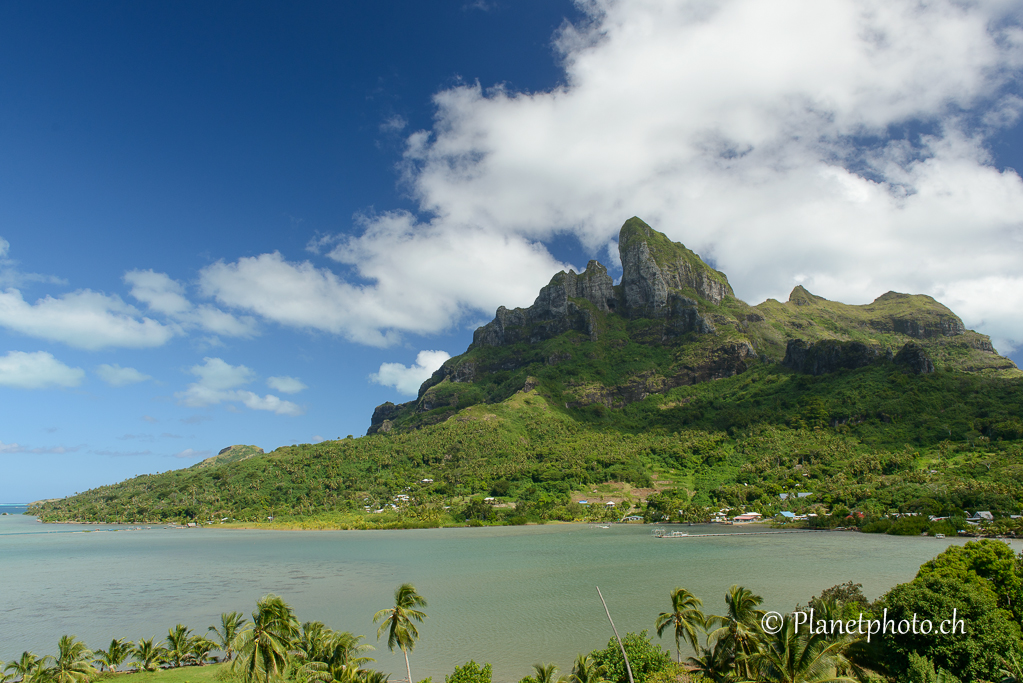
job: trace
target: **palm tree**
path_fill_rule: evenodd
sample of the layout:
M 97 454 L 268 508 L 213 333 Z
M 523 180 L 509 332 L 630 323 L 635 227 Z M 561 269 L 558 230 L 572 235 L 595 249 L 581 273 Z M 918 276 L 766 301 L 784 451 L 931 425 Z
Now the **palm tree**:
M 360 642 L 364 638 L 348 632 L 337 632 L 325 627 L 321 622 L 307 622 L 302 629 L 302 635 L 295 647 L 299 657 L 308 661 L 324 663 L 335 680 L 341 680 L 347 672 L 355 677 L 363 663 L 374 661 L 371 657 L 363 656 L 364 652 L 374 648 Z
M 168 658 L 171 664 L 175 667 L 181 667 L 189 658 L 191 651 L 191 630 L 181 624 L 177 624 L 174 628 L 169 630 L 166 641 L 168 645 Z
M 241 666 L 244 677 L 249 681 L 258 681 L 261 677 L 264 683 L 269 683 L 271 677 L 281 677 L 288 662 L 288 652 L 293 642 L 299 635 L 298 623 L 290 607 L 277 595 L 266 595 L 257 602 L 257 609 L 252 615 L 252 623 L 249 628 L 239 634 L 240 645 L 238 648 L 239 656 L 233 667 Z
M 569 683 L 604 683 L 604 676 L 606 673 L 606 667 L 595 662 L 586 654 L 579 654 L 575 661 L 571 675 L 568 678 Z
M 373 670 L 364 670 L 360 678 L 360 683 L 388 683 L 389 675 L 379 671 Z
M 97 655 L 95 662 L 104 666 L 108 672 L 116 672 L 119 666 L 130 656 L 132 648 L 122 639 L 112 639 L 108 650 L 96 650 L 94 654 Z
M 697 655 L 688 657 L 687 663 L 693 671 L 701 673 L 710 683 L 731 683 L 735 680 L 734 671 L 734 656 L 731 650 L 721 639 L 706 648 L 697 648 Z
M 132 649 L 132 653 L 136 661 L 137 668 L 141 671 L 155 671 L 166 659 L 167 650 L 164 647 L 154 644 L 155 637 L 148 639 L 140 639 L 137 644 Z
M 563 676 L 559 677 L 557 675 L 559 670 L 556 665 L 552 663 L 546 664 L 537 663 L 533 665 L 535 675 L 530 678 L 537 683 L 566 683 L 569 679 Z
M 84 642 L 77 640 L 73 635 L 63 635 L 58 644 L 58 654 L 54 660 L 54 665 L 45 670 L 45 677 L 54 683 L 87 683 L 96 670 L 92 665 L 93 653 Z
M 702 630 L 705 626 L 706 620 L 700 608 L 703 602 L 686 589 L 678 587 L 668 595 L 672 606 L 670 612 L 663 612 L 657 617 L 656 624 L 657 633 L 659 638 L 669 626 L 673 627 L 677 654 L 677 662 L 681 664 L 680 640 L 684 637 L 692 646 L 694 650 L 698 651 L 698 628 Z
M 216 648 L 217 644 L 207 638 L 199 636 L 192 636 L 189 642 L 189 653 L 188 657 L 191 661 L 200 666 L 204 665 L 210 660 L 209 653 Z
M 751 672 L 748 663 L 748 658 L 756 648 L 756 643 L 762 631 L 759 623 L 765 612 L 756 608 L 763 602 L 762 597 L 741 586 L 733 585 L 726 593 L 727 614 L 723 616 L 713 616 L 708 619 L 708 624 L 719 623 L 719 627 L 709 634 L 707 641 L 724 639 L 725 643 L 734 653 L 736 664 L 742 668 L 740 673 L 745 680 L 751 680 Z
M 384 631 L 388 630 L 388 647 L 392 652 L 396 645 L 402 650 L 406 663 L 408 678 L 408 683 L 413 683 L 408 658 L 408 652 L 414 649 L 415 642 L 419 635 L 413 621 L 422 622 L 428 615 L 414 608 L 427 606 L 425 599 L 417 593 L 415 587 L 408 582 L 398 587 L 395 592 L 395 607 L 378 611 L 373 618 L 374 623 L 382 620 L 377 636 L 379 640 Z
M 6 671 L 11 671 L 15 678 L 20 678 L 23 683 L 31 683 L 43 670 L 49 658 L 49 656 L 39 657 L 33 653 L 25 651 L 22 655 L 19 660 L 14 660 L 7 664 L 4 669 Z
M 848 643 L 843 640 L 833 640 L 821 634 L 811 634 L 808 629 L 799 630 L 791 614 L 783 618 L 782 628 L 775 634 L 762 641 L 762 646 L 750 655 L 748 663 L 758 682 L 767 683 L 857 683 L 857 679 L 840 675 L 836 669 L 845 662 L 840 652 Z
M 231 661 L 233 657 L 233 646 L 234 642 L 246 621 L 243 615 L 238 612 L 232 612 L 230 613 L 222 613 L 221 618 L 221 629 L 211 625 L 207 630 L 214 632 L 217 637 L 217 641 L 221 650 L 225 653 L 227 661 Z

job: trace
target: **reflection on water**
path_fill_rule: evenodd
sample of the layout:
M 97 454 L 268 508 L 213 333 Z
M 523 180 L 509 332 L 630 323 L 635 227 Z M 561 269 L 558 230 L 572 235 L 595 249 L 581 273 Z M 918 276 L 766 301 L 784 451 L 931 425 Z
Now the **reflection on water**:
M 667 594 L 674 586 L 684 586 L 703 599 L 706 612 L 724 611 L 723 592 L 737 582 L 764 596 L 766 609 L 788 610 L 824 588 L 850 580 L 859 581 L 870 599 L 914 576 L 919 565 L 959 539 L 901 538 L 851 533 L 830 533 L 654 539 L 648 526 L 617 526 L 605 529 L 574 525 L 370 532 L 300 532 L 154 528 L 131 531 L 113 526 L 42 525 L 25 516 L 0 516 L 0 625 L 0 659 L 13 660 L 24 648 L 40 654 L 53 652 L 60 634 L 73 633 L 94 648 L 103 647 L 114 637 L 165 637 L 167 629 L 181 622 L 202 633 L 225 611 L 251 612 L 258 597 L 271 592 L 282 596 L 303 620 L 320 620 L 333 628 L 367 635 L 367 642 L 377 645 L 372 614 L 389 606 L 396 585 L 411 581 L 429 602 L 420 642 L 411 657 L 414 677 L 440 679 L 468 659 L 494 664 L 494 681 L 518 681 L 536 661 L 553 662 L 567 672 L 576 653 L 605 646 L 611 634 L 594 587 L 599 584 L 620 631 L 653 630 L 654 617 L 668 607 Z M 380 669 L 399 672 L 405 665 L 382 644 L 375 654 Z M 725 527 L 693 527 L 690 532 L 728 532 Z

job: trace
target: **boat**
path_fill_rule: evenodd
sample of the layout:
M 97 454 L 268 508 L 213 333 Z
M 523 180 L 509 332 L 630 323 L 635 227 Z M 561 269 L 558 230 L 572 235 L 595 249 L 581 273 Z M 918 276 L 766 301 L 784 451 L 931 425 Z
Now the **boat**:
M 655 531 L 654 536 L 660 538 L 681 538 L 689 536 L 688 532 L 680 531 L 668 531 L 661 529 Z
M 945 537 L 945 535 L 941 533 L 939 533 L 934 536 L 937 539 L 944 539 Z

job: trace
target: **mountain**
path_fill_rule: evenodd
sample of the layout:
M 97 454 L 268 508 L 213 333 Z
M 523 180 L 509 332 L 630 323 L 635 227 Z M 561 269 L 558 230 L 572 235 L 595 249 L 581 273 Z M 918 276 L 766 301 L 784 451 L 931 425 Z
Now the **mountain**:
M 558 272 L 528 308 L 499 308 L 493 321 L 477 329 L 466 353 L 450 359 L 422 385 L 415 401 L 377 406 L 366 437 L 282 447 L 266 454 L 251 446 L 235 446 L 187 469 L 140 477 L 31 507 L 45 521 L 79 520 L 139 522 L 232 520 L 310 528 L 372 528 L 430 526 L 458 521 L 516 523 L 617 517 L 624 506 L 655 521 L 709 506 L 816 514 L 842 525 L 849 510 L 856 510 L 871 528 L 919 534 L 923 529 L 887 518 L 892 511 L 947 516 L 981 508 L 1008 520 L 1023 505 L 1023 373 L 993 350 L 988 337 L 966 329 L 959 317 L 931 297 L 890 292 L 863 306 L 832 302 L 796 286 L 786 302 L 769 300 L 754 307 L 736 298 L 727 278 L 691 251 L 633 217 L 618 235 L 623 277 L 616 285 L 603 265 L 592 260 L 583 273 Z
M 651 228 L 637 217 L 624 223 L 618 239 L 623 275 L 616 286 L 602 264 L 591 260 L 583 273 L 558 272 L 529 308 L 499 308 L 493 321 L 475 331 L 473 341 L 466 353 L 450 359 L 421 386 L 417 400 L 397 405 L 385 403 L 374 411 L 368 433 L 434 424 L 473 404 L 498 402 L 529 385 L 542 386 L 569 409 L 600 403 L 612 409 L 682 386 L 738 375 L 757 364 L 778 363 L 799 372 L 817 375 L 889 361 L 918 373 L 932 372 L 938 368 L 1008 377 L 1021 375 L 1013 362 L 997 354 L 988 337 L 966 329 L 959 317 L 929 296 L 887 292 L 868 305 L 850 305 L 829 301 L 797 285 L 785 303 L 770 299 L 754 307 L 736 298 L 725 274 L 710 267 L 693 252 Z

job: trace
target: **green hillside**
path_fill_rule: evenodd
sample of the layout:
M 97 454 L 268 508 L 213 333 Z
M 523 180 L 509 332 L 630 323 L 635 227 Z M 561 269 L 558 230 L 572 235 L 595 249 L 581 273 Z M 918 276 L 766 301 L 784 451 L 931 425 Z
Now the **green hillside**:
M 657 510 L 744 507 L 765 512 L 859 510 L 877 519 L 894 510 L 962 515 L 964 508 L 1016 515 L 1023 500 L 1023 373 L 993 350 L 987 337 L 966 329 L 954 313 L 928 296 L 887 293 L 865 306 L 829 302 L 797 286 L 788 300 L 751 306 L 735 298 L 726 276 L 703 263 L 697 255 L 634 218 L 624 224 L 619 240 L 624 276 L 616 286 L 600 263 L 591 262 L 584 273 L 558 273 L 529 309 L 499 309 L 494 321 L 478 329 L 467 352 L 450 360 L 423 385 L 415 401 L 378 406 L 366 437 L 280 448 L 266 455 L 253 447 L 233 447 L 188 469 L 140 477 L 32 508 L 44 519 L 138 522 L 227 520 L 348 527 L 587 518 L 620 515 L 624 506 L 657 519 Z

